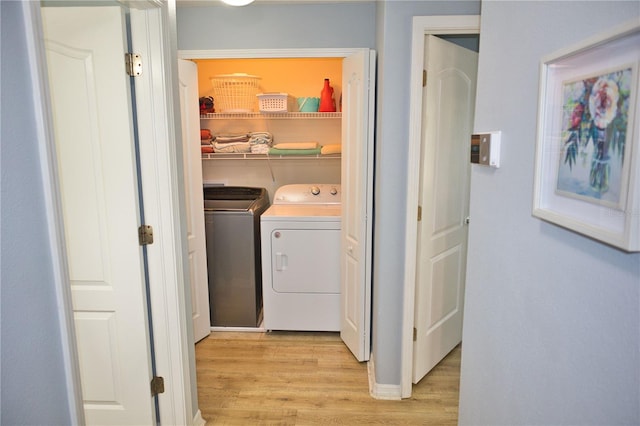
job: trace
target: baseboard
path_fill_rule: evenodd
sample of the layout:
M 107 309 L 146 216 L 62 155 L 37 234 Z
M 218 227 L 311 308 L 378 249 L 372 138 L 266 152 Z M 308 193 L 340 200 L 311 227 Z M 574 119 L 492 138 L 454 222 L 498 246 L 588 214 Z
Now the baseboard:
M 381 384 L 376 383 L 375 378 L 375 364 L 372 354 L 367 366 L 369 383 L 369 390 L 372 398 L 382 400 L 401 400 L 402 398 L 401 385 Z
M 215 326 L 211 326 L 210 329 L 213 332 L 263 332 L 267 331 L 264 328 L 260 327 L 227 327 Z
M 194 426 L 205 426 L 206 424 L 206 422 L 202 416 L 201 412 L 202 411 L 198 410 L 193 419 L 192 424 Z

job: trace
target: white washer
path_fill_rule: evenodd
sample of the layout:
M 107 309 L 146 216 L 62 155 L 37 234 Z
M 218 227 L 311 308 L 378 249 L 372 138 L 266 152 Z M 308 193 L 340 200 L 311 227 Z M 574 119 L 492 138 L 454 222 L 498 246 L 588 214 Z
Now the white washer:
M 267 330 L 322 331 L 340 331 L 340 267 L 341 189 L 339 184 L 294 184 L 282 186 L 276 191 L 272 205 L 261 216 L 261 245 L 263 280 L 263 327 Z

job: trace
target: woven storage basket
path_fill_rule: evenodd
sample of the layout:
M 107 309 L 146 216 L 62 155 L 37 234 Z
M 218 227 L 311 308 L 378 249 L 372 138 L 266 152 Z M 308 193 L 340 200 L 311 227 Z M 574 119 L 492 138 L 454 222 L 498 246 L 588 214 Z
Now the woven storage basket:
M 257 94 L 259 102 L 259 111 L 268 113 L 270 112 L 274 113 L 279 112 L 288 112 L 288 93 L 265 93 L 263 94 Z
M 220 75 L 215 76 L 210 79 L 213 87 L 214 101 L 217 112 L 238 113 L 251 112 L 255 109 L 260 77 L 241 73 Z

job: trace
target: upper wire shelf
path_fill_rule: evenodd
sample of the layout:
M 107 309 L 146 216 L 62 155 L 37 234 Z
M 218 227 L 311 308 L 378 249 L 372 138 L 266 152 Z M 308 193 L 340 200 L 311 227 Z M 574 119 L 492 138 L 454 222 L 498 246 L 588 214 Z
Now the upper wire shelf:
M 262 119 L 260 118 L 269 119 L 294 119 L 298 118 L 303 119 L 316 119 L 341 118 L 342 114 L 341 112 L 266 112 L 244 112 L 242 113 L 209 113 L 200 115 L 200 119 Z

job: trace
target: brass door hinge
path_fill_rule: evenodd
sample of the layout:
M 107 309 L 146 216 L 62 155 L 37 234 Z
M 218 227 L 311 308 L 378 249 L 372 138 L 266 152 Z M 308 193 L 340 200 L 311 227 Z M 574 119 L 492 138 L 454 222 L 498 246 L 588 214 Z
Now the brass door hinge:
M 134 77 L 140 76 L 142 73 L 142 62 L 140 54 L 129 53 L 125 53 L 125 57 L 126 71 L 129 76 Z
M 148 225 L 141 225 L 138 230 L 139 243 L 141 246 L 153 244 L 153 230 L 152 226 Z
M 426 70 L 423 70 L 422 81 L 422 87 L 426 87 L 427 81 L 427 74 Z
M 418 208 L 417 219 L 419 221 L 421 221 L 422 217 L 422 207 L 419 204 Z
M 417 328 L 414 327 L 413 330 L 413 341 L 416 341 L 417 339 Z
M 164 388 L 164 381 L 163 377 L 159 376 L 154 376 L 151 382 L 151 390 L 152 396 L 155 396 L 159 394 L 164 393 L 165 389 Z

